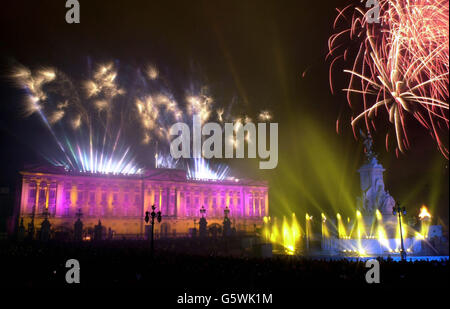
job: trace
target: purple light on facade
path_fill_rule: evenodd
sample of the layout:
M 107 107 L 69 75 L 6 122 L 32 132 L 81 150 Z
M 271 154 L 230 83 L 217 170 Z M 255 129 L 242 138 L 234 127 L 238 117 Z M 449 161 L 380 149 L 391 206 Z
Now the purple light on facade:
M 230 216 L 237 230 L 253 230 L 255 225 L 262 226 L 264 216 L 268 215 L 268 187 L 266 182 L 241 179 L 206 180 L 190 179 L 186 170 L 161 168 L 148 170 L 139 175 L 118 175 L 68 171 L 63 168 L 51 167 L 37 167 L 22 172 L 22 186 L 19 215 L 27 224 L 32 217 L 39 218 L 46 209 L 49 213 L 54 229 L 71 227 L 77 210 L 81 209 L 86 227 L 95 225 L 100 218 L 104 226 L 110 226 L 118 234 L 143 234 L 144 230 L 143 218 L 152 205 L 162 212 L 164 229 L 176 233 L 188 233 L 200 216 L 199 210 L 204 206 L 208 222 L 222 224 L 225 208 L 230 208 Z

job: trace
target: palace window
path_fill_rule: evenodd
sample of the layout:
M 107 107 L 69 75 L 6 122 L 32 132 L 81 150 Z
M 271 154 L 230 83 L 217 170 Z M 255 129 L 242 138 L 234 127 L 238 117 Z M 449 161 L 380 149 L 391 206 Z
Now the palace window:
M 102 205 L 106 204 L 107 200 L 107 196 L 106 192 L 102 192 L 101 199 L 101 204 L 104 204 Z
M 50 216 L 54 216 L 56 212 L 56 191 L 55 187 L 51 187 L 53 188 L 50 188 L 49 197 L 49 214 Z
M 94 204 L 95 202 L 95 192 L 90 192 L 89 198 L 89 202 L 90 204 Z
M 36 193 L 36 189 L 32 188 L 34 189 L 30 189 L 29 191 L 28 202 L 30 203 L 34 203 L 35 201 Z
M 65 201 L 69 203 L 71 202 L 71 192 L 69 191 L 65 191 Z
M 78 191 L 77 196 L 77 202 L 78 204 L 82 204 L 84 200 L 83 198 L 84 196 L 82 191 Z
M 170 195 L 170 200 L 169 211 L 169 215 L 175 215 L 175 210 L 176 206 L 175 199 L 176 197 L 174 192 L 173 191 Z
M 64 204 L 63 212 L 63 216 L 69 216 L 70 212 L 69 214 L 70 209 L 70 205 L 67 203 Z
M 191 216 L 191 199 L 189 193 L 186 194 L 185 202 L 185 206 L 186 216 Z
M 122 210 L 123 208 L 123 215 L 125 216 L 129 216 L 129 206 L 128 204 L 124 204 Z
M 89 208 L 88 209 L 88 215 L 89 217 L 93 217 L 95 213 L 95 206 L 94 204 L 90 204 Z
M 139 205 L 134 205 L 133 209 L 134 207 L 134 214 L 132 215 L 136 216 L 139 216 L 140 214 L 140 212 Z

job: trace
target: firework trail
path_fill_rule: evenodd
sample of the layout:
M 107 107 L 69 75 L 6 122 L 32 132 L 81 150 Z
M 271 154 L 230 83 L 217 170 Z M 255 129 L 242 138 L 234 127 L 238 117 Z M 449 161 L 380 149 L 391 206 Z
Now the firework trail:
M 386 111 L 389 116 L 389 120 L 394 126 L 397 145 L 396 152 L 404 152 L 410 145 L 407 133 L 406 122 L 409 117 L 415 119 L 431 133 L 443 155 L 448 159 L 448 145 L 443 135 L 448 135 L 449 122 L 448 117 L 449 79 L 449 2 L 441 0 L 416 0 L 379 0 L 379 22 L 373 22 L 373 7 L 370 11 L 352 4 L 339 12 L 334 24 L 336 30 L 341 23 L 346 23 L 346 27 L 329 38 L 329 55 L 332 59 L 330 67 L 330 86 L 333 92 L 332 70 L 338 61 L 344 61 L 345 66 L 349 61 L 351 68 L 343 70 L 350 76 L 346 90 L 348 103 L 357 113 L 351 123 L 353 127 L 360 121 L 364 120 L 368 131 L 375 127 L 373 118 L 378 115 L 380 109 Z M 355 106 L 352 94 L 359 94 L 362 98 L 362 107 Z M 354 45 L 348 44 L 349 40 L 358 44 Z
M 149 66 L 142 70 L 133 68 L 129 70 L 123 69 L 121 75 L 116 64 L 109 63 L 98 65 L 89 75 L 90 79 L 76 82 L 55 68 L 43 68 L 33 71 L 23 66 L 17 66 L 10 75 L 17 85 L 26 92 L 24 116 L 38 114 L 49 130 L 63 155 L 63 159 L 53 153 L 45 157 L 50 163 L 63 166 L 67 169 L 81 172 L 127 174 L 138 174 L 144 170 L 137 162 L 136 150 L 140 144 L 145 146 L 151 144 L 155 150 L 155 166 L 167 168 L 185 168 L 190 178 L 222 179 L 228 175 L 228 168 L 220 164 L 213 164 L 204 160 L 192 160 L 185 162 L 174 160 L 168 155 L 171 137 L 168 133 L 170 126 L 179 121 L 192 124 L 193 115 L 198 115 L 203 123 L 215 115 L 220 123 L 234 121 L 241 124 L 241 120 L 230 113 L 225 113 L 223 108 L 214 109 L 212 96 L 208 94 L 207 87 L 201 87 L 197 93 L 186 92 L 184 106 L 180 107 L 171 90 L 160 78 L 160 73 L 155 66 Z M 265 122 L 273 117 L 266 111 L 262 113 Z M 246 122 L 251 120 L 248 116 L 244 116 Z

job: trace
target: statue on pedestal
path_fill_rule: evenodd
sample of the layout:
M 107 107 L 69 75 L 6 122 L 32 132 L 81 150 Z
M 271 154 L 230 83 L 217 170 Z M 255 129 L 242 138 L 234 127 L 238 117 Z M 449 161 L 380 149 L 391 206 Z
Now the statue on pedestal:
M 370 132 L 366 135 L 360 129 L 360 134 L 364 140 L 363 142 L 365 149 L 366 160 L 364 165 L 359 169 L 362 195 L 357 200 L 357 207 L 365 214 L 371 216 L 378 210 L 383 214 L 391 214 L 392 207 L 395 205 L 395 201 L 385 188 L 383 177 L 383 173 L 385 170 L 382 165 L 378 163 L 376 153 L 372 150 L 373 142 Z
M 376 154 L 373 150 L 372 148 L 373 146 L 373 140 L 371 135 L 369 131 L 367 135 L 361 130 L 360 129 L 360 134 L 364 140 L 363 142 L 365 149 L 366 158 L 369 163 L 373 161 L 374 159 L 377 160 L 377 158 Z

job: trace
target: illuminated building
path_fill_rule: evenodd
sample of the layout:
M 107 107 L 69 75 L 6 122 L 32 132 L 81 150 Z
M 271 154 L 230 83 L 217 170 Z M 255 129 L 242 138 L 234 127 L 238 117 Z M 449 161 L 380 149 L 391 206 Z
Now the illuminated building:
M 71 231 L 76 218 L 76 213 L 81 209 L 85 231 L 92 228 L 101 220 L 102 225 L 107 229 L 111 228 L 116 236 L 134 238 L 143 236 L 145 229 L 144 215 L 146 211 L 151 211 L 152 204 L 162 212 L 163 221 L 155 227 L 155 232 L 163 236 L 187 235 L 190 228 L 194 228 L 201 215 L 199 211 L 202 206 L 206 209 L 206 217 L 209 225 L 216 223 L 222 224 L 226 206 L 230 211 L 229 215 L 233 227 L 239 232 L 252 232 L 263 224 L 263 217 L 268 214 L 268 187 L 266 182 L 230 178 L 225 180 L 208 180 L 188 179 L 186 171 L 177 169 L 150 169 L 139 175 L 128 175 L 77 173 L 54 167 L 39 167 L 22 171 L 22 187 L 17 215 L 24 219 L 24 226 L 28 226 L 33 216 L 35 225 L 38 229 L 43 218 L 43 213 L 47 210 L 54 231 Z

